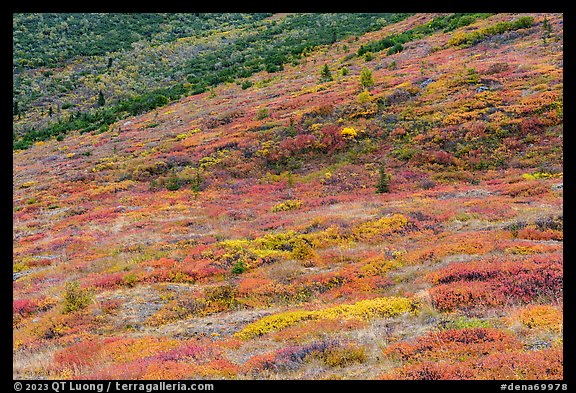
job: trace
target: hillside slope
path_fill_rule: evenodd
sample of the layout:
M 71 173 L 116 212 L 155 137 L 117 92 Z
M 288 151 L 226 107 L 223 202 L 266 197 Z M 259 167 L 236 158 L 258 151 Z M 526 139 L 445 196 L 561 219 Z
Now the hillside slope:
M 381 28 L 307 51 L 299 61 L 273 73 L 260 71 L 247 78 L 252 86 L 224 82 L 207 91 L 111 124 L 107 132 L 70 130 L 63 139 L 39 141 L 13 155 L 13 378 L 146 379 L 227 378 L 260 379 L 563 379 L 563 236 L 563 18 L 561 14 L 506 14 L 484 15 L 450 27 L 443 14 L 416 14 Z M 370 71 L 374 83 L 361 86 L 363 68 Z

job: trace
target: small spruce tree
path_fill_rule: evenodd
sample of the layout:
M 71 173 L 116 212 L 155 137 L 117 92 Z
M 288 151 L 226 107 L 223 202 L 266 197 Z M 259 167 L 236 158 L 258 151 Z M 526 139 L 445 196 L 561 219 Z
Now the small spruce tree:
M 391 178 L 391 175 L 386 172 L 386 168 L 382 165 L 379 170 L 379 178 L 378 182 L 376 186 L 376 193 L 385 193 L 389 192 L 389 186 Z
M 102 91 L 99 91 L 98 98 L 98 102 L 97 100 L 98 106 L 100 106 L 101 107 L 105 105 L 105 99 L 103 94 Z
M 543 28 L 543 33 L 542 37 L 544 44 L 546 44 L 548 39 L 551 37 L 552 31 L 552 27 L 548 20 L 546 16 L 545 15 L 542 26 Z
M 326 82 L 331 81 L 333 80 L 330 69 L 329 68 L 327 64 L 325 64 L 321 72 L 321 79 L 320 77 L 321 82 Z

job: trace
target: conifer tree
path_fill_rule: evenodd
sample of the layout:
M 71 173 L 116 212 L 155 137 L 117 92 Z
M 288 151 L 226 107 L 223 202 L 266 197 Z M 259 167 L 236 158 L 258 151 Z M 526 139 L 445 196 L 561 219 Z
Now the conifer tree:
M 99 91 L 97 103 L 99 104 L 97 105 L 101 107 L 105 105 L 105 99 L 103 94 L 102 91 Z
M 321 82 L 333 81 L 331 80 L 333 80 L 330 69 L 329 68 L 327 64 L 325 64 L 321 72 L 321 79 L 320 77 Z
M 376 186 L 376 193 L 385 193 L 389 192 L 389 186 L 391 178 L 391 175 L 386 172 L 386 169 L 384 165 L 382 165 L 379 170 L 379 178 L 378 182 Z

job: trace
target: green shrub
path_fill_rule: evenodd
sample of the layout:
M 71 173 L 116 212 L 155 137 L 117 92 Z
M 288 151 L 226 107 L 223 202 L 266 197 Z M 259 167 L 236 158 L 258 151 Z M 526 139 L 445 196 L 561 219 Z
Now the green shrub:
M 165 185 L 166 189 L 170 191 L 175 191 L 180 189 L 181 188 L 181 184 L 179 179 L 176 177 L 171 177 L 166 180 Z
M 233 265 L 232 272 L 232 273 L 236 274 L 240 274 L 244 273 L 247 269 L 244 263 L 244 261 L 240 260 L 239 260 Z
M 260 108 L 257 113 L 257 120 L 262 120 L 270 116 L 268 108 L 264 107 L 262 108 Z
M 368 68 L 364 67 L 361 71 L 360 78 L 360 83 L 363 89 L 364 88 L 368 88 L 374 85 L 374 80 L 372 74 L 372 73 Z
M 123 277 L 123 279 L 124 283 L 129 287 L 133 287 L 137 284 L 138 280 L 138 278 L 136 274 L 134 273 L 130 273 Z
M 68 313 L 77 311 L 82 309 L 89 305 L 93 301 L 93 297 L 89 290 L 80 288 L 79 282 L 75 281 L 66 283 L 65 287 L 64 300 L 64 313 Z
M 404 48 L 402 44 L 400 43 L 396 43 L 395 45 L 388 49 L 387 54 L 388 55 L 390 55 L 401 52 Z
M 243 82 L 242 81 L 241 88 L 244 90 L 249 88 L 253 86 L 253 82 L 249 80 L 247 80 Z

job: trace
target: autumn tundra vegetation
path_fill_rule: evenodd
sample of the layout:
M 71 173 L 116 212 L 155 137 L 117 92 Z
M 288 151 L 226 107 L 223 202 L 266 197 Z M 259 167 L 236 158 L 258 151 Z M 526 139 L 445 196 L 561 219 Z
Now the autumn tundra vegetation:
M 27 379 L 513 379 L 563 380 L 563 14 L 546 13 L 295 14 L 13 14 L 13 377 Z

